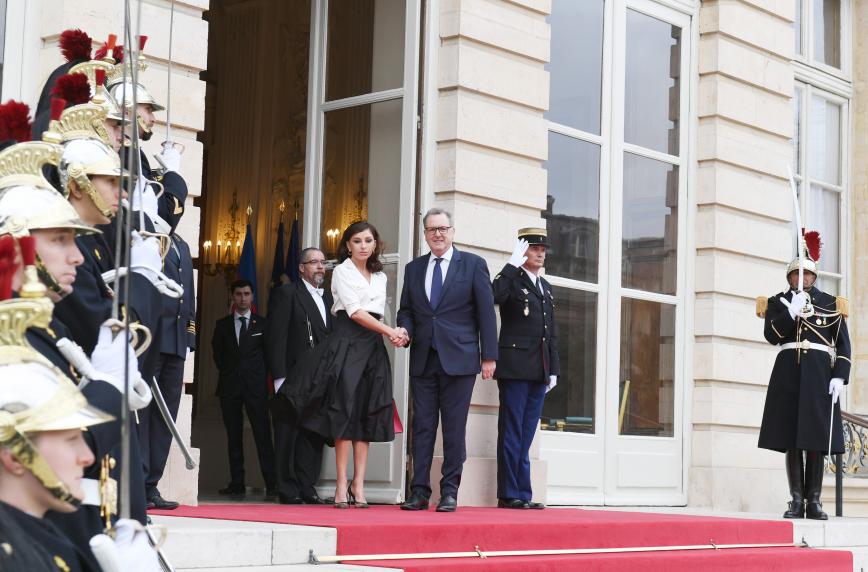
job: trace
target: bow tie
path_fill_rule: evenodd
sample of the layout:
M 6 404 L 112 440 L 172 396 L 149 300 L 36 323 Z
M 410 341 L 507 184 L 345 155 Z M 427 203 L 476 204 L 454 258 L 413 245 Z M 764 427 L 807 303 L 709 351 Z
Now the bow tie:
M 315 288 L 314 290 L 321 298 L 324 294 L 324 289 L 322 288 Z

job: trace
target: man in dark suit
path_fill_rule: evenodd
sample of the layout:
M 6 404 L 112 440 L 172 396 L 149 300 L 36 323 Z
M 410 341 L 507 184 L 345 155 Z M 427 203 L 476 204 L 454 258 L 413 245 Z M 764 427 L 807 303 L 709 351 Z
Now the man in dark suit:
M 317 248 L 306 248 L 301 252 L 299 268 L 301 280 L 275 288 L 270 298 L 267 334 L 267 351 L 268 365 L 274 380 L 276 401 L 284 399 L 281 392 L 286 390 L 294 383 L 291 374 L 311 351 L 330 334 L 332 295 L 321 287 L 325 274 L 325 255 Z M 283 504 L 323 504 L 314 487 L 320 475 L 324 442 L 319 437 L 294 425 L 291 421 L 274 416 L 277 489 L 279 502 Z
M 248 280 L 237 280 L 231 286 L 234 311 L 217 322 L 212 339 L 213 356 L 219 372 L 216 395 L 220 397 L 223 420 L 226 427 L 231 480 L 228 486 L 218 492 L 227 495 L 242 495 L 246 493 L 243 448 L 243 421 L 242 408 L 246 410 L 253 433 L 261 469 L 267 490 L 266 496 L 276 496 L 275 484 L 273 450 L 267 407 L 268 394 L 265 359 L 265 341 L 266 319 L 250 311 L 253 298 L 252 285 Z
M 545 393 L 555 386 L 560 367 L 556 344 L 553 295 L 551 285 L 539 274 L 544 265 L 546 253 L 546 229 L 526 228 L 520 230 L 512 256 L 493 282 L 494 298 L 500 309 L 501 325 L 497 374 L 500 405 L 498 423 L 497 459 L 498 465 L 497 492 L 499 508 L 522 509 L 543 509 L 544 504 L 532 501 L 529 452 L 542 410 Z
M 431 492 L 430 473 L 438 420 L 442 418 L 443 462 L 438 512 L 454 512 L 457 507 L 457 494 L 466 453 L 465 440 L 467 417 L 476 376 L 481 370 L 483 379 L 492 379 L 498 355 L 496 318 L 489 274 L 485 261 L 479 256 L 456 249 L 453 245 L 454 230 L 450 213 L 441 209 L 430 209 L 423 219 L 426 241 L 431 250 L 430 254 L 415 259 L 407 264 L 397 321 L 399 327 L 404 328 L 405 343 L 410 343 L 410 368 L 413 411 L 413 474 L 410 497 L 400 508 L 407 510 L 426 510 Z
M 191 253 L 188 244 L 174 232 L 170 236 L 171 244 L 164 260 L 163 274 L 183 286 L 184 294 L 180 299 L 162 295 L 162 318 L 158 338 L 160 352 L 157 363 L 156 380 L 173 420 L 177 419 L 183 388 L 183 373 L 187 352 L 195 350 L 195 296 Z M 163 498 L 157 488 L 167 461 L 172 441 L 172 435 L 162 416 L 156 402 L 152 401 L 147 410 L 139 416 L 139 431 L 145 470 L 146 496 L 149 508 L 166 509 L 177 509 L 178 503 Z

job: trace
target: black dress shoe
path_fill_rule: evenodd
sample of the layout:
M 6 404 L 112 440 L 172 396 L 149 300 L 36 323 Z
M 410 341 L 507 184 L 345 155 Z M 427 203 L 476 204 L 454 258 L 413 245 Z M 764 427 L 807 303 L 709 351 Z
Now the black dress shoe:
M 436 511 L 439 512 L 455 512 L 457 508 L 457 499 L 451 495 L 447 495 L 442 497 L 437 506 Z
M 301 497 L 303 504 L 312 505 L 316 505 L 329 504 L 325 500 L 320 497 L 315 493 L 312 495 L 302 495 Z
M 169 510 L 173 510 L 179 507 L 179 503 L 174 501 L 169 501 L 164 499 L 158 492 L 147 499 L 147 509 Z
M 276 487 L 267 487 L 266 489 L 265 496 L 266 498 L 275 499 L 278 497 L 278 491 Z
M 282 495 L 278 495 L 278 502 L 281 504 L 287 504 L 298 505 L 305 504 L 302 497 L 289 497 Z
M 546 508 L 544 503 L 534 502 L 530 501 L 532 502 L 528 502 L 528 508 L 531 509 L 541 510 Z
M 429 506 L 429 502 L 428 498 L 418 494 L 413 493 L 408 500 L 399 506 L 403 510 L 410 510 L 414 511 L 423 510 L 427 510 Z
M 521 499 L 498 499 L 497 508 L 520 509 L 528 509 L 529 507 L 528 502 Z
M 246 495 L 246 486 L 242 484 L 232 484 L 230 483 L 227 487 L 222 489 L 218 490 L 218 494 L 222 495 L 241 496 Z

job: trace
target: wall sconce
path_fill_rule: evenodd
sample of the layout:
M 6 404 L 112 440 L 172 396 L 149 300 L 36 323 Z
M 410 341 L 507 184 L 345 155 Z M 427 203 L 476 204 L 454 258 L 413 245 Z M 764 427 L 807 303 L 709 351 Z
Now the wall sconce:
M 227 282 L 235 277 L 241 254 L 241 247 L 240 234 L 237 229 L 239 205 L 237 199 L 237 189 L 233 194 L 232 202 L 229 208 L 230 222 L 223 233 L 223 239 L 216 240 L 216 251 L 214 247 L 214 242 L 210 239 L 203 241 L 203 258 L 200 268 L 207 276 L 225 275 Z M 252 209 L 248 206 L 248 217 Z
M 337 250 L 338 242 L 341 236 L 340 230 L 337 228 L 332 229 L 328 229 L 325 234 L 326 236 L 326 247 L 329 253 L 337 255 Z

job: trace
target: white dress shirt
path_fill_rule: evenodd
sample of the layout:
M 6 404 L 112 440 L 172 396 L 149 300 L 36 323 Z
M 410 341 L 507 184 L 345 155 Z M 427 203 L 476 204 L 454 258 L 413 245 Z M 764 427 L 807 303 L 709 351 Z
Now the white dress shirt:
M 538 275 L 526 268 L 527 267 L 522 266 L 522 270 L 529 276 L 531 280 L 536 286 L 540 294 L 545 294 L 540 280 L 539 279 Z
M 326 316 L 326 309 L 324 305 L 322 288 L 317 288 L 312 285 L 306 280 L 302 279 L 302 281 L 311 295 L 320 313 L 324 324 L 327 323 Z
M 240 340 L 241 320 L 238 318 L 242 317 L 246 318 L 246 324 L 249 331 L 251 323 L 251 312 L 249 309 L 244 313 L 240 313 L 237 311 L 234 312 L 234 326 L 235 330 L 236 340 L 240 345 Z
M 425 277 L 425 290 L 427 298 L 430 300 L 433 271 L 436 264 L 436 256 L 432 251 L 429 261 Z M 451 246 L 440 258 L 442 259 L 440 264 L 443 282 L 445 283 L 446 277 L 450 262 L 454 252 L 454 247 Z
M 345 310 L 350 317 L 361 309 L 381 316 L 385 314 L 387 277 L 383 272 L 372 273 L 370 283 L 356 267 L 350 257 L 336 267 L 333 272 L 331 286 L 334 302 L 331 312 L 335 316 L 339 310 Z

